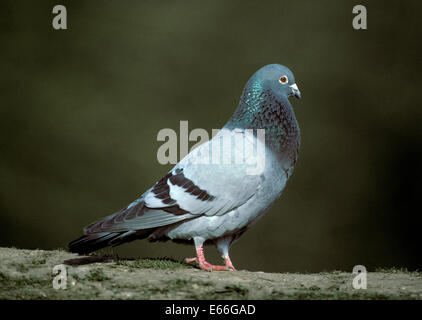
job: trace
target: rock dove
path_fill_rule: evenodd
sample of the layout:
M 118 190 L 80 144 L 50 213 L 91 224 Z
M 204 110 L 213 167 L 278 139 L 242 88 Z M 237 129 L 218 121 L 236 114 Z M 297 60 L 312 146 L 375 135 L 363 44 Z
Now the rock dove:
M 69 251 L 81 254 L 86 254 L 108 246 L 115 246 L 138 239 L 147 239 L 151 241 L 161 241 L 170 240 L 182 243 L 194 243 L 196 251 L 196 258 L 185 258 L 186 263 L 196 262 L 202 270 L 235 270 L 229 256 L 229 248 L 243 233 L 263 216 L 280 195 L 293 171 L 298 155 L 300 143 L 300 130 L 288 97 L 302 98 L 292 73 L 287 67 L 277 64 L 271 64 L 263 67 L 253 74 L 244 87 L 238 107 L 226 124 L 213 138 L 193 150 L 185 157 L 166 175 L 140 197 L 119 211 L 85 227 L 83 236 L 69 243 Z M 219 266 L 210 264 L 205 260 L 203 248 L 205 243 L 215 244 L 226 264 Z

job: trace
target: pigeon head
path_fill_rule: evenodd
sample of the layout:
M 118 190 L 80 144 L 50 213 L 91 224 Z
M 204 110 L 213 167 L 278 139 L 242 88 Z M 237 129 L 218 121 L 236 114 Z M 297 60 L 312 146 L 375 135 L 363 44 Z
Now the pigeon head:
M 295 77 L 289 68 L 278 64 L 270 64 L 261 68 L 252 75 L 247 82 L 242 93 L 239 104 L 232 117 L 226 125 L 230 128 L 266 128 L 275 126 L 282 123 L 288 123 L 283 120 L 289 118 L 289 121 L 295 122 L 294 113 L 288 98 L 294 96 L 301 99 L 301 94 L 295 82 Z
M 277 64 L 271 64 L 263 67 L 254 73 L 247 82 L 242 93 L 239 104 L 237 108 L 232 116 L 225 126 L 225 128 L 230 129 L 240 128 L 247 129 L 265 129 L 265 137 L 266 145 L 278 154 L 283 159 L 287 158 L 291 164 L 295 163 L 297 157 L 300 140 L 300 133 L 299 126 L 295 117 L 293 109 L 288 98 L 293 96 L 300 98 L 301 94 L 295 82 L 294 74 L 287 67 Z
M 282 65 L 276 64 L 271 64 L 263 67 L 256 72 L 249 80 L 245 87 L 245 89 L 249 87 L 255 88 L 263 90 L 270 90 L 275 97 L 282 98 L 287 98 L 291 96 L 295 96 L 297 98 L 301 99 L 301 94 L 295 82 L 294 76 L 290 69 Z

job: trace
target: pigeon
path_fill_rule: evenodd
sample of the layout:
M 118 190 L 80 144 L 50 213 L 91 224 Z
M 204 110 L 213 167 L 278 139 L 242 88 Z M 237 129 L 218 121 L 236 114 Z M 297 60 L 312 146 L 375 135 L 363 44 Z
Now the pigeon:
M 229 256 L 229 249 L 234 242 L 266 213 L 281 194 L 293 172 L 298 156 L 300 144 L 300 129 L 288 97 L 302 98 L 291 69 L 279 64 L 270 64 L 261 68 L 252 75 L 245 85 L 238 105 L 234 113 L 222 129 L 210 140 L 193 149 L 160 180 L 137 199 L 121 210 L 86 226 L 81 237 L 69 243 L 69 251 L 81 254 L 87 254 L 109 246 L 115 246 L 139 239 L 147 239 L 152 242 L 171 240 L 177 243 L 194 243 L 197 257 L 184 259 L 186 263 L 195 263 L 203 270 L 236 271 Z M 214 244 L 224 261 L 224 265 L 213 265 L 206 261 L 203 248 L 205 244 Z

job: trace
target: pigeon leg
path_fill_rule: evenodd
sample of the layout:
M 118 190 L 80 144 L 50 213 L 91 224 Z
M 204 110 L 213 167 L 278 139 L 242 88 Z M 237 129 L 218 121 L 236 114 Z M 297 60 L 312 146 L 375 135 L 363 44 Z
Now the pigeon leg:
M 216 243 L 217 248 L 225 262 L 225 266 L 231 271 L 236 271 L 235 267 L 233 265 L 229 256 L 229 249 L 230 245 L 232 242 L 232 237 L 225 237 L 217 240 Z
M 229 256 L 228 254 L 227 256 L 223 256 L 223 258 L 225 262 L 226 267 L 230 270 L 233 271 L 237 271 L 233 265 Z
M 194 238 L 195 245 L 197 257 L 195 258 L 187 258 L 186 257 L 185 262 L 190 263 L 196 261 L 201 269 L 207 271 L 227 271 L 232 270 L 225 266 L 221 266 L 213 265 L 206 261 L 204 256 L 203 245 L 204 240 L 201 238 Z

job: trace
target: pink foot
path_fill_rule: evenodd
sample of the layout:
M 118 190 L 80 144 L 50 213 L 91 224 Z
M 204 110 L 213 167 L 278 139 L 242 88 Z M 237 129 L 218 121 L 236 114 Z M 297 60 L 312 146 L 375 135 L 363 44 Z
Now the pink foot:
M 198 260 L 195 256 L 195 258 L 186 258 L 184 259 L 185 263 L 189 263 L 188 264 L 195 262 L 196 262 L 197 264 Z
M 225 264 L 227 268 L 231 271 L 237 271 L 233 265 L 229 256 L 225 257 L 222 258 L 225 260 Z
M 229 271 L 232 269 L 230 269 L 226 266 L 213 265 L 207 262 L 208 261 L 202 261 L 204 262 L 200 263 L 199 264 L 200 269 L 207 271 Z
M 201 270 L 210 271 L 234 271 L 236 270 L 232 264 L 229 257 L 225 258 L 224 259 L 226 263 L 226 265 L 225 266 L 213 265 L 206 261 L 204 255 L 202 246 L 196 248 L 197 253 L 197 257 L 195 258 L 185 258 L 184 262 L 189 263 L 191 263 L 196 262 Z

